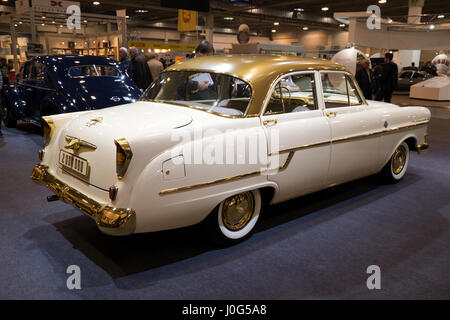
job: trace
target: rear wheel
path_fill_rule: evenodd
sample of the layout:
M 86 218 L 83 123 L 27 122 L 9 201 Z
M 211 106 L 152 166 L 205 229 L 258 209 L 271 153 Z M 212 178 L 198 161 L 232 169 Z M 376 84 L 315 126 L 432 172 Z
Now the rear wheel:
M 230 244 L 242 241 L 251 235 L 258 220 L 262 205 L 261 196 L 259 190 L 253 190 L 240 193 L 230 197 L 221 202 L 217 208 L 211 213 L 205 221 L 204 226 L 206 232 L 212 241 L 218 244 Z
M 12 113 L 10 107 L 5 107 L 4 110 L 4 120 L 6 127 L 11 128 L 12 128 L 16 127 L 17 121 L 17 120 Z
M 404 176 L 406 172 L 408 166 L 409 160 L 409 155 L 410 151 L 407 142 L 402 142 L 397 148 L 392 156 L 386 166 L 382 169 L 381 174 L 384 180 L 389 183 L 399 182 Z

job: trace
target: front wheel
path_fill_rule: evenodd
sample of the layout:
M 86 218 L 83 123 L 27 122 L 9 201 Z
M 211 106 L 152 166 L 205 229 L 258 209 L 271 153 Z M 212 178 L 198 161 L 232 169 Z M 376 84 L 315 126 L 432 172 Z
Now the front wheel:
M 386 166 L 382 169 L 381 174 L 384 180 L 389 183 L 399 182 L 404 176 L 408 167 L 410 150 L 408 145 L 406 142 L 402 142 L 397 148 L 392 156 Z
M 249 237 L 252 233 L 260 215 L 262 204 L 260 190 L 253 190 L 240 193 L 230 197 L 221 202 L 217 208 L 211 213 L 205 221 L 204 227 L 206 232 L 212 241 L 218 244 L 230 244 L 238 242 Z

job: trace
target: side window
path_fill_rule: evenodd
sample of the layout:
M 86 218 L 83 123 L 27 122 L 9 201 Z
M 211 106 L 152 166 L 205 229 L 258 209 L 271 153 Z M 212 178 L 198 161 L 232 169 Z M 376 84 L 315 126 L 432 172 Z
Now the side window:
M 362 100 L 358 92 L 354 83 L 350 77 L 342 73 L 321 73 L 324 100 L 326 108 L 333 108 L 353 106 L 362 104 Z
M 316 96 L 314 74 L 310 73 L 301 74 L 293 75 L 283 77 L 276 85 L 268 104 L 265 114 L 284 113 L 300 112 L 312 110 L 317 110 L 317 101 Z
M 41 81 L 43 81 L 45 72 L 44 71 L 44 65 L 38 62 L 34 62 L 33 64 L 32 73 L 32 80 Z
M 31 63 L 29 62 L 27 62 L 24 67 L 23 75 L 23 79 L 31 79 Z
M 352 79 L 352 78 L 347 75 L 346 76 L 347 84 L 348 88 L 348 92 L 349 96 L 350 106 L 354 106 L 363 104 L 363 100 L 361 98 L 353 80 Z

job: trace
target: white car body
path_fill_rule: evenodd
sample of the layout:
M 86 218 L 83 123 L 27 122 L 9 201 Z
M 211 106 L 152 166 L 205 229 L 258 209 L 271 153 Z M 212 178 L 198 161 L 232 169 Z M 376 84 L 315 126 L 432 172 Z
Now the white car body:
M 89 214 L 103 232 L 114 235 L 122 235 L 171 229 L 197 224 L 202 221 L 225 199 L 245 191 L 267 189 L 271 205 L 280 202 L 379 172 L 384 167 L 400 144 L 406 140 L 411 150 L 419 151 L 427 148 L 426 135 L 431 112 L 423 107 L 399 107 L 395 105 L 372 101 L 355 106 L 326 110 L 319 73 L 325 69 L 349 74 L 342 66 L 325 61 L 299 58 L 235 56 L 204 58 L 176 65 L 168 70 L 224 70 L 230 64 L 241 64 L 253 59 L 255 65 L 273 63 L 266 68 L 281 68 L 264 86 L 248 75 L 248 68 L 240 73 L 235 70 L 229 73 L 252 83 L 255 97 L 251 103 L 259 103 L 260 112 L 251 116 L 236 117 L 220 115 L 170 103 L 146 101 L 99 110 L 51 116 L 46 118 L 52 130 L 50 141 L 44 150 L 41 163 L 35 167 L 31 178 L 46 185 L 62 199 Z M 195 131 L 212 129 L 225 139 L 257 137 L 266 141 L 263 151 L 267 160 L 277 155 L 280 164 L 275 168 L 269 160 L 266 169 L 258 163 L 224 164 L 192 164 L 183 162 L 186 144 L 200 143 L 204 149 L 211 146 L 212 139 L 201 137 L 185 143 L 172 139 L 177 133 L 195 136 Z M 310 111 L 268 115 L 263 112 L 278 78 L 287 74 L 305 71 L 312 63 L 316 86 L 318 109 Z M 88 162 L 90 170 L 88 180 L 64 169 L 60 162 L 61 150 L 77 155 Z M 119 178 L 116 173 L 116 145 L 113 140 L 125 139 L 133 153 L 124 177 Z M 272 130 L 278 130 L 279 144 L 275 150 L 268 141 Z M 70 149 L 70 139 L 77 139 L 74 144 L 87 142 L 88 147 Z M 278 61 L 293 63 L 299 68 L 278 67 Z M 111 186 L 116 186 L 117 196 L 112 200 L 108 191 Z M 241 155 L 237 149 L 237 157 L 249 158 L 248 149 Z M 180 164 L 174 161 L 174 154 L 182 156 Z

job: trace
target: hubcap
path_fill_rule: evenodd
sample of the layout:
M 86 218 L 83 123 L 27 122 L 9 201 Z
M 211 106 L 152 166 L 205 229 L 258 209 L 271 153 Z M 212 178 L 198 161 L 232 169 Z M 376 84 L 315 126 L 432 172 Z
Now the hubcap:
M 233 196 L 229 198 L 224 202 L 222 210 L 222 219 L 224 224 L 226 228 L 232 231 L 237 231 L 245 227 L 252 217 L 255 205 L 253 195 L 251 192 L 245 192 L 240 194 Z
M 402 145 L 398 147 L 393 156 L 392 163 L 392 168 L 393 172 L 397 175 L 402 172 L 403 169 L 406 163 L 407 153 L 406 148 Z

